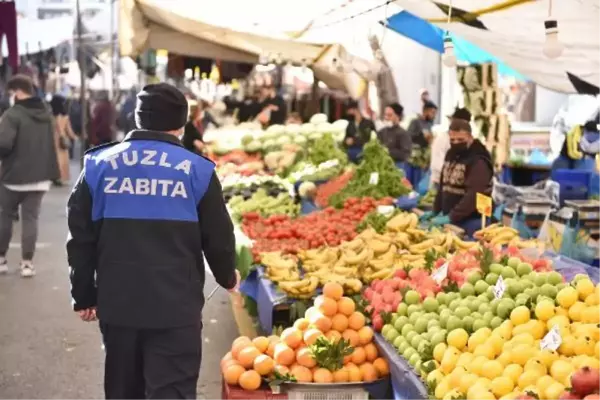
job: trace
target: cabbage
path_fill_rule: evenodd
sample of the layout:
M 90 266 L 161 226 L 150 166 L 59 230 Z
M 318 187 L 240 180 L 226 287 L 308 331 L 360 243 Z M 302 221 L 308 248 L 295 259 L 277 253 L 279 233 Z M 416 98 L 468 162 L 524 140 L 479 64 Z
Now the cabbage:
M 286 133 L 292 135 L 296 135 L 300 134 L 301 130 L 301 126 L 297 124 L 288 124 L 290 125 L 286 125 L 285 130 Z
M 323 135 L 322 133 L 318 133 L 317 132 L 310 134 L 308 137 L 309 140 L 314 141 L 320 139 Z
M 281 145 L 287 144 L 292 142 L 289 136 L 282 136 L 278 138 L 275 141 L 276 144 Z
M 281 135 L 281 134 L 285 133 L 285 129 L 286 129 L 284 125 L 279 125 L 275 124 L 277 125 L 272 125 L 267 128 L 266 133 L 271 133 L 276 135 L 277 136 Z
M 349 121 L 344 119 L 340 119 L 332 123 L 333 129 L 334 127 L 335 132 L 345 131 L 348 125 L 349 125 Z
M 301 125 L 301 128 L 300 133 L 304 135 L 308 135 L 315 132 L 315 127 L 313 124 L 309 123 L 304 123 L 306 124 Z
M 262 150 L 262 144 L 260 141 L 256 140 L 254 140 L 246 145 L 245 147 L 245 151 L 249 153 L 254 153 Z
M 305 136 L 298 135 L 293 137 L 293 142 L 300 145 L 305 145 L 307 142 L 307 140 Z
M 316 132 L 325 134 L 326 133 L 332 133 L 334 130 L 332 124 L 326 122 L 318 125 L 317 124 L 316 131 Z
M 268 152 L 269 151 L 271 151 L 279 149 L 280 147 L 276 142 L 274 139 L 270 139 L 263 142 L 263 149 Z
M 242 145 L 246 145 L 250 143 L 254 140 L 254 138 L 252 134 L 245 134 L 241 139 L 241 141 Z
M 313 115 L 310 120 L 310 123 L 315 124 L 325 123 L 329 121 L 328 120 L 327 115 L 322 113 L 318 113 L 318 114 Z

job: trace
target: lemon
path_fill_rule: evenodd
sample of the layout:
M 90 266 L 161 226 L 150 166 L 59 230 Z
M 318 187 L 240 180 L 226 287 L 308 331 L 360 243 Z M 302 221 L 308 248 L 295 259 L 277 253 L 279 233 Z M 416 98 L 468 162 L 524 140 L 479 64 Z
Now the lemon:
M 590 279 L 582 279 L 577 282 L 576 287 L 580 300 L 584 300 L 590 295 L 594 292 L 594 285 Z
M 550 376 L 548 375 L 542 375 L 536 382 L 536 386 L 542 390 L 543 393 L 544 389 L 556 381 Z
M 518 385 L 520 388 L 524 388 L 531 385 L 534 385 L 536 382 L 543 374 L 540 374 L 539 371 L 531 370 L 527 371 L 524 371 L 520 376 L 518 379 Z
M 467 352 L 463 353 L 459 356 L 456 366 L 462 366 L 467 367 L 472 361 L 474 357 L 475 356 L 471 353 Z
M 585 357 L 582 361 L 580 365 L 581 367 L 585 367 L 586 366 L 590 368 L 600 369 L 600 362 L 597 357 L 583 356 Z
M 483 364 L 489 360 L 486 357 L 482 356 L 475 356 L 472 361 L 467 367 L 467 370 L 472 373 L 476 375 L 480 376 L 483 370 Z
M 562 338 L 562 342 L 558 350 L 559 354 L 567 356 L 570 356 L 575 355 L 576 345 L 577 345 L 577 341 L 575 337 L 571 335 L 567 335 L 569 336 L 565 336 Z
M 483 364 L 483 369 L 481 375 L 486 378 L 492 380 L 497 377 L 501 376 L 504 368 L 503 364 L 496 360 L 489 360 Z
M 555 314 L 558 316 L 563 316 L 568 317 L 568 309 L 561 307 L 556 307 L 555 310 Z
M 462 350 L 467 344 L 469 337 L 468 333 L 464 329 L 460 328 L 461 329 L 455 329 L 451 331 L 448 335 L 447 340 L 448 345 L 452 346 L 458 349 L 458 350 Z
M 491 390 L 494 395 L 498 398 L 506 395 L 512 392 L 514 388 L 514 384 L 511 378 L 502 376 L 500 376 L 493 379 L 491 385 Z
M 459 383 L 459 388 L 462 393 L 467 393 L 470 387 L 474 385 L 478 378 L 478 376 L 474 374 L 470 374 L 468 373 L 463 375 Z
M 510 315 L 510 320 L 513 324 L 517 326 L 520 325 L 527 323 L 530 319 L 530 311 L 528 307 L 524 306 L 519 306 L 512 310 L 511 314 Z
M 476 356 L 483 356 L 490 360 L 494 359 L 495 357 L 495 353 L 494 349 L 490 344 L 484 343 L 476 348 L 473 354 Z
M 535 398 L 542 398 L 540 391 L 536 386 L 532 385 L 531 385 L 524 388 L 522 388 L 522 392 L 531 395 Z
M 528 360 L 534 356 L 535 350 L 528 344 L 520 344 L 515 347 L 511 353 L 511 362 L 523 366 L 526 364 Z
M 547 349 L 540 351 L 539 356 L 544 365 L 548 368 L 552 367 L 553 362 L 559 359 L 559 356 L 557 352 Z
M 597 342 L 595 346 L 595 355 L 596 359 L 600 359 L 600 342 Z
M 482 377 L 480 377 L 475 383 L 474 385 L 477 386 L 484 388 L 486 390 L 490 390 L 491 388 L 491 382 L 488 378 Z
M 449 392 L 451 388 L 450 385 L 450 381 L 449 377 L 445 377 L 437 385 L 434 393 L 436 398 L 441 399 Z
M 448 346 L 444 343 L 440 343 L 435 346 L 433 353 L 434 359 L 439 362 L 441 362 L 445 352 Z
M 543 321 L 547 321 L 555 315 L 555 309 L 554 302 L 547 300 L 543 300 L 536 304 L 535 310 L 535 314 L 537 319 Z
M 556 297 L 556 301 L 557 301 L 559 305 L 567 309 L 571 307 L 578 299 L 578 293 L 576 289 L 570 286 L 566 286 L 565 288 L 561 289 L 558 293 Z
M 524 370 L 526 371 L 533 370 L 537 372 L 541 375 L 546 375 L 547 373 L 547 368 L 540 360 L 533 358 L 529 360 L 525 363 Z
M 458 366 L 449 374 L 450 380 L 450 386 L 453 387 L 458 387 L 463 376 L 468 373 L 464 367 L 460 366 Z
M 440 365 L 440 369 L 446 374 L 448 374 L 452 372 L 456 366 L 460 353 L 456 348 L 449 347 L 445 352 Z
M 517 364 L 510 364 L 505 367 L 505 368 L 502 375 L 503 376 L 510 378 L 513 382 L 514 385 L 516 385 L 520 376 L 523 372 L 523 368 L 521 365 Z
M 577 338 L 574 347 L 574 355 L 584 355 L 593 356 L 595 353 L 594 345 L 595 347 L 595 342 L 590 339 L 590 338 L 586 336 L 581 337 Z
M 503 337 L 507 340 L 511 339 L 512 335 L 512 331 L 514 327 L 514 326 L 510 320 L 506 320 L 497 328 L 496 329 L 500 331 Z
M 477 395 L 479 395 L 479 397 L 478 398 L 482 400 L 496 400 L 496 398 L 494 395 L 491 391 L 483 391 Z
M 496 361 L 500 362 L 503 366 L 506 366 L 510 364 L 512 359 L 512 356 L 510 352 L 503 352 L 499 354 L 499 355 L 496 359 Z
M 529 326 L 532 337 L 537 340 L 541 339 L 545 336 L 546 332 L 546 325 L 544 322 L 537 320 L 531 320 L 527 325 Z
M 462 395 L 462 393 L 457 389 L 452 389 L 444 395 L 443 400 L 451 400 L 456 398 L 460 398 Z
M 582 313 L 582 312 L 586 307 L 585 303 L 581 302 L 582 301 L 577 301 L 570 307 L 568 311 L 568 315 L 572 322 L 573 321 L 581 321 Z
M 497 354 L 497 355 L 501 353 L 505 342 L 505 339 L 501 336 L 497 334 L 492 334 L 488 340 L 487 339 L 486 344 L 491 345 L 494 350 L 495 354 Z
M 589 323 L 596 324 L 600 323 L 600 306 L 596 305 L 592 306 L 589 306 L 585 308 L 582 312 L 581 317 L 581 321 L 585 323 Z
M 572 372 L 573 372 L 574 368 L 571 363 L 560 359 L 555 361 L 552 365 L 550 369 L 551 375 L 555 380 L 559 382 L 563 382 L 568 379 Z
M 585 302 L 585 304 L 590 306 L 593 305 L 598 305 L 599 303 L 598 297 L 597 297 L 594 293 L 588 296 L 587 296 L 584 302 Z
M 528 332 L 521 333 L 515 336 L 511 339 L 513 343 L 518 344 L 524 344 L 533 345 L 535 342 L 535 340 L 531 333 L 532 332 L 526 331 Z
M 427 379 L 426 380 L 429 385 L 434 386 L 435 383 L 436 387 L 442 380 L 444 378 L 444 374 L 439 370 L 437 369 L 432 371 L 427 375 Z
M 558 382 L 554 382 L 549 385 L 550 386 L 545 387 L 544 392 L 546 398 L 549 399 L 558 399 L 565 389 L 565 386 Z

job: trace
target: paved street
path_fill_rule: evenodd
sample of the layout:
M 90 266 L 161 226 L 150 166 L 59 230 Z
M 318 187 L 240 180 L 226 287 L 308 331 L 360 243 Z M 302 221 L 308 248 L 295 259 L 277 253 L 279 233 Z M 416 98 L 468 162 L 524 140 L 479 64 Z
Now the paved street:
M 15 225 L 9 256 L 10 274 L 0 276 L 0 398 L 102 398 L 103 357 L 97 323 L 84 323 L 71 311 L 70 304 L 68 272 L 65 249 L 66 228 L 65 205 L 70 188 L 54 189 L 45 196 L 41 216 L 39 246 L 35 261 L 37 276 L 32 279 L 24 280 L 18 274 L 17 268 L 20 257 L 20 225 Z M 220 381 L 218 361 L 227 352 L 232 340 L 238 335 L 227 293 L 220 289 L 206 306 L 204 312 L 204 346 L 201 376 L 198 387 L 198 395 L 202 398 L 220 398 Z M 215 281 L 207 273 L 206 296 L 215 286 Z

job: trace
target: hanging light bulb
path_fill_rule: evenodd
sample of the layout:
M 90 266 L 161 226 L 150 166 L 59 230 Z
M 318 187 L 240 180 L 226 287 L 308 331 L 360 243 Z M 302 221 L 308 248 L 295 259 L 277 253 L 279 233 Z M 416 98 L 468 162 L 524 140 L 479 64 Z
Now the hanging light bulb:
M 269 60 L 268 55 L 267 55 L 263 53 L 259 57 L 259 64 L 264 65 L 266 65 L 267 64 Z
M 454 68 L 457 64 L 457 60 L 454 51 L 454 46 L 451 37 L 447 34 L 444 39 L 444 52 L 442 56 L 442 61 L 445 66 L 449 68 Z
M 548 19 L 544 21 L 545 29 L 545 41 L 543 47 L 543 52 L 545 56 L 551 59 L 555 59 L 562 55 L 564 49 L 564 45 L 559 41 L 558 34 L 558 25 L 556 19 Z

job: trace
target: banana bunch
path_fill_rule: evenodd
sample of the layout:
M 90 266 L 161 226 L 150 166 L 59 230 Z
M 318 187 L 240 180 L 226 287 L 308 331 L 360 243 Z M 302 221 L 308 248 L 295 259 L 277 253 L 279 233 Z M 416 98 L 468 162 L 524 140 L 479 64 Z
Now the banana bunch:
M 302 269 L 306 272 L 313 272 L 325 269 L 330 271 L 339 260 L 339 249 L 335 247 L 323 247 L 318 249 L 312 249 L 299 252 L 298 256 L 302 263 Z
M 426 263 L 424 254 L 412 254 L 406 250 L 404 250 L 399 253 L 397 261 L 397 266 L 403 269 L 407 267 L 414 268 L 421 268 L 425 267 Z
M 261 253 L 261 264 L 264 266 L 265 276 L 266 277 L 273 282 L 277 282 L 296 281 L 300 279 L 300 272 L 298 266 L 298 262 L 293 256 L 287 255 L 283 255 L 279 252 Z
M 413 213 L 401 213 L 390 219 L 386 224 L 387 231 L 394 232 L 403 232 L 409 229 L 415 229 L 419 222 L 417 215 Z
M 477 248 L 481 246 L 479 242 L 468 242 L 464 241 L 458 237 L 454 235 L 453 244 L 456 251 L 463 251 L 470 250 L 474 248 Z
M 537 239 L 523 239 L 519 237 L 516 237 L 509 242 L 509 245 L 518 247 L 520 249 L 536 248 L 542 250 L 542 252 L 545 248 L 545 243 Z
M 512 240 L 518 237 L 518 231 L 513 228 L 497 224 L 491 224 L 483 229 L 475 232 L 474 236 L 476 239 L 481 240 L 488 242 L 492 245 L 504 245 L 508 244 Z
M 312 276 L 301 279 L 293 281 L 282 281 L 278 282 L 278 286 L 279 290 L 283 292 L 290 298 L 305 299 L 309 299 L 313 298 L 316 294 L 316 290 L 319 284 L 319 278 Z

